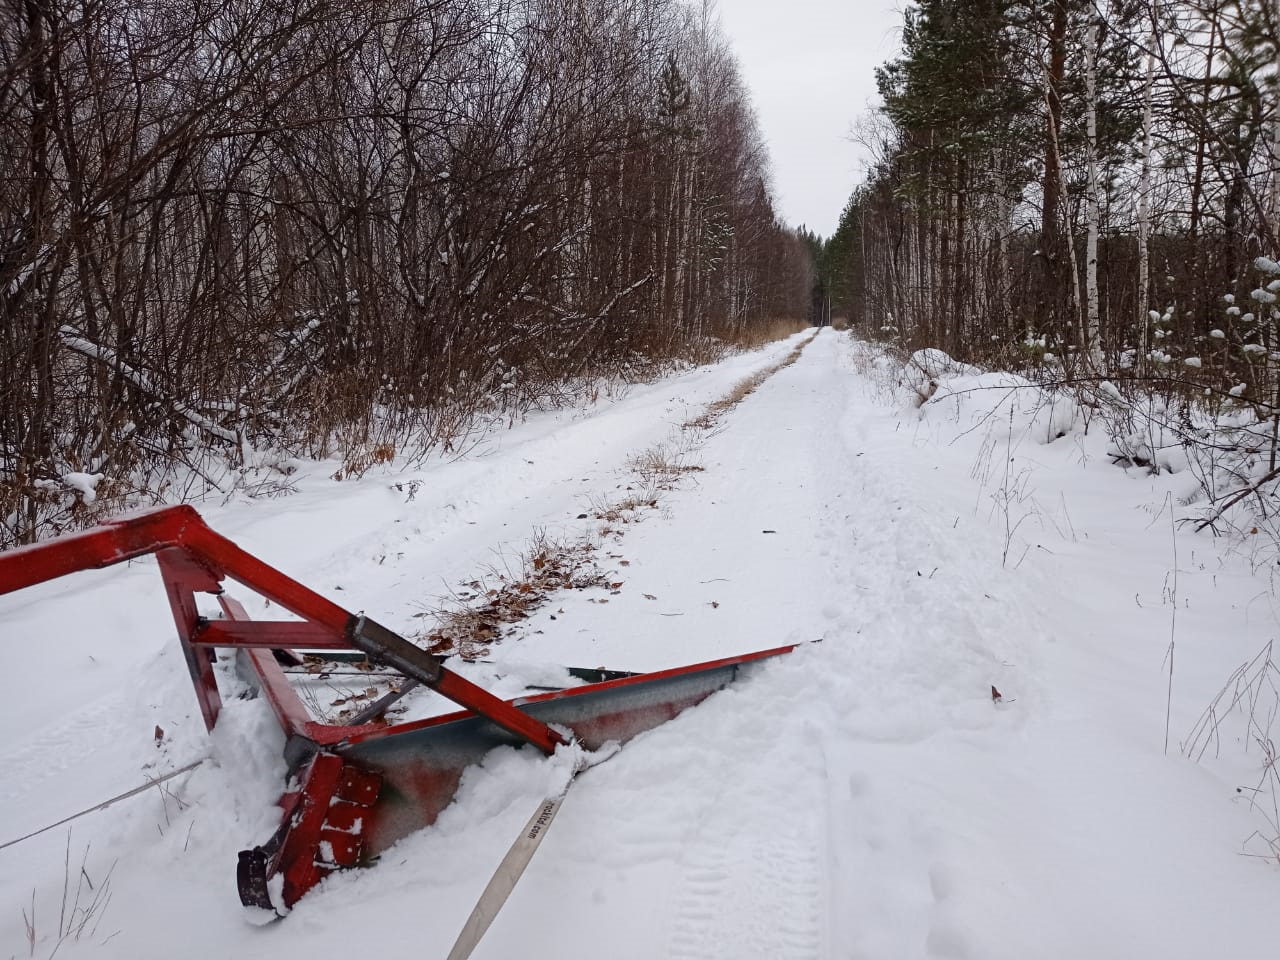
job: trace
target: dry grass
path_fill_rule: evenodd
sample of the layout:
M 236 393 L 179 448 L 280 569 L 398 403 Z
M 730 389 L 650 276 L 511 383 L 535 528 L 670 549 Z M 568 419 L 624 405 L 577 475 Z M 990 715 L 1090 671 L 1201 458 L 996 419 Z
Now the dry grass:
M 82 859 L 74 878 L 74 891 L 72 891 L 72 862 L 70 856 L 71 834 L 68 830 L 61 903 L 57 918 L 56 938 L 50 933 L 47 939 L 53 939 L 53 947 L 48 956 L 51 960 L 65 943 L 87 941 L 94 938 L 112 897 L 111 884 L 115 863 L 95 883 L 88 872 L 89 845 L 85 847 Z M 29 914 L 26 906 L 22 910 L 24 930 L 30 956 L 35 957 L 37 948 L 47 938 L 41 937 L 36 914 L 36 895 L 33 889 Z M 100 942 L 105 943 L 114 933 Z
M 672 443 L 658 444 L 631 458 L 629 465 L 633 471 L 637 473 L 643 483 L 657 490 L 666 489 L 680 477 L 688 473 L 701 472 L 705 469 L 699 465 L 687 463 L 686 459 L 690 454 L 689 444 L 682 442 L 678 444 Z
M 378 464 L 391 463 L 396 457 L 396 447 L 394 443 L 379 443 L 369 448 L 357 448 L 345 458 L 343 465 L 333 476 L 334 480 L 340 481 L 347 478 L 361 478 L 369 469 Z
M 649 489 L 645 489 L 632 492 L 618 500 L 592 499 L 590 514 L 595 519 L 611 525 L 624 525 L 638 522 L 642 511 L 646 509 L 656 509 L 661 499 L 657 492 Z
M 1280 668 L 1275 661 L 1273 643 L 1269 641 L 1258 654 L 1235 670 L 1200 717 L 1183 746 L 1183 754 L 1199 762 L 1210 751 L 1214 757 L 1220 756 L 1224 742 L 1233 748 L 1239 746 L 1247 753 L 1256 753 L 1258 770 L 1256 783 L 1237 786 L 1237 792 L 1266 823 L 1266 829 L 1255 831 L 1245 842 L 1247 855 L 1257 856 L 1272 862 L 1280 862 L 1280 760 L 1273 732 L 1280 715 Z
M 435 627 L 414 638 L 430 652 L 439 655 L 457 655 L 469 660 L 487 656 L 491 643 L 500 639 L 503 627 L 526 619 L 560 590 L 597 588 L 618 589 L 622 584 L 611 582 L 595 561 L 596 546 L 588 540 L 556 541 L 539 533 L 521 559 L 520 570 L 515 573 L 493 569 L 485 577 L 463 584 L 464 589 L 439 608 L 419 615 L 434 617 Z
M 799 344 L 781 361 L 750 376 L 737 383 L 725 396 L 714 401 L 698 416 L 682 424 L 684 430 L 712 430 L 722 415 L 748 397 L 774 374 L 796 362 L 806 346 L 813 340 L 813 335 Z
M 734 345 L 746 350 L 755 349 L 770 343 L 778 341 L 802 332 L 810 326 L 807 320 L 791 319 L 777 319 L 767 323 L 754 326 L 748 331 L 734 340 Z

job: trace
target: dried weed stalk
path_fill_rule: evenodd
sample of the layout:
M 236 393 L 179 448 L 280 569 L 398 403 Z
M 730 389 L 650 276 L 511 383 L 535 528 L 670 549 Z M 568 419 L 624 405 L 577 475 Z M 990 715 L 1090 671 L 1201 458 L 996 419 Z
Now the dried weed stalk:
M 467 582 L 452 602 L 418 616 L 432 616 L 437 621 L 434 628 L 416 638 L 433 654 L 453 654 L 471 660 L 487 656 L 490 644 L 500 639 L 504 625 L 522 621 L 547 602 L 553 593 L 563 590 L 578 590 L 596 587 L 618 589 L 622 584 L 611 582 L 595 561 L 596 546 L 588 540 L 557 541 L 539 532 L 523 556 L 519 572 L 491 570 L 488 576 Z
M 1199 762 L 1212 746 L 1215 758 L 1221 755 L 1225 725 L 1232 721 L 1243 722 L 1244 730 L 1233 734 L 1235 742 L 1240 743 L 1247 754 L 1256 748 L 1260 755 L 1260 768 L 1256 784 L 1238 787 L 1237 792 L 1248 799 L 1250 807 L 1260 813 L 1267 823 L 1266 829 L 1257 831 L 1245 840 L 1245 845 L 1262 842 L 1267 852 L 1253 855 L 1280 862 L 1280 773 L 1277 769 L 1277 750 L 1273 734 L 1275 723 L 1280 714 L 1280 670 L 1273 658 L 1273 641 L 1269 641 L 1254 657 L 1234 670 L 1219 692 L 1201 714 L 1183 747 L 1183 754 Z
M 115 866 L 114 862 L 105 875 L 95 884 L 87 869 L 90 846 L 86 845 L 72 888 L 71 834 L 68 830 L 64 864 L 64 874 L 56 934 L 49 956 L 51 960 L 67 941 L 75 942 L 94 937 L 112 897 L 111 882 Z M 41 940 L 37 923 L 35 891 L 33 889 L 29 915 L 26 906 L 22 910 L 24 928 L 30 956 L 34 957 Z

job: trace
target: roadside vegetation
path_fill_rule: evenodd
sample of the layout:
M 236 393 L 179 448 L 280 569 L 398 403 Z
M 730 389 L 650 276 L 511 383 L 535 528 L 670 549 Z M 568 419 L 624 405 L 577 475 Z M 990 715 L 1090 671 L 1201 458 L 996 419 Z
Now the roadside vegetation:
M 905 10 L 901 54 L 877 70 L 884 107 L 863 119 L 858 134 L 877 157 L 865 182 L 850 196 L 834 236 L 809 239 L 821 264 L 814 297 L 829 303 L 832 317 L 905 352 L 937 348 L 959 361 L 1016 374 L 1052 402 L 1077 408 L 1087 428 L 1107 431 L 1115 464 L 1155 472 L 1184 470 L 1197 479 L 1184 497 L 1185 519 L 1212 532 L 1264 537 L 1271 547 L 1259 557 L 1280 555 L 1280 74 L 1280 17 L 1274 3 L 1172 3 L 1161 0 L 999 0 L 966 4 L 921 0 Z M 927 375 L 915 377 L 922 403 L 931 393 Z
M 132 503 L 289 492 L 294 457 L 337 460 L 336 479 L 359 475 L 373 465 L 464 449 L 474 428 L 542 406 L 590 402 L 609 390 L 797 330 L 809 307 L 810 250 L 774 213 L 763 144 L 735 61 L 710 17 L 676 2 L 505 0 L 496 3 L 320 0 L 296 4 L 246 2 L 188 7 L 55 1 L 22 7 L 0 38 L 0 323 L 0 548 L 46 537 Z

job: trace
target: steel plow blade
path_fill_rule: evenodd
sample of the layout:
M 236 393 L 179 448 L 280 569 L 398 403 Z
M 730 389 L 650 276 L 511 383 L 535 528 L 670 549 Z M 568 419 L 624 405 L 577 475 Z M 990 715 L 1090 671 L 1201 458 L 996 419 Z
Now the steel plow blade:
M 284 734 L 290 784 L 281 798 L 281 824 L 269 841 L 240 853 L 237 875 L 242 903 L 283 913 L 333 870 L 370 864 L 397 840 L 433 823 L 454 797 L 465 769 L 497 746 L 529 744 L 548 754 L 572 741 L 587 750 L 626 741 L 669 720 L 731 682 L 744 665 L 791 651 L 788 646 L 646 674 L 598 670 L 571 670 L 586 684 L 504 701 L 448 668 L 445 659 L 427 652 L 363 614 L 350 612 L 258 559 L 209 528 L 193 508 L 180 505 L 147 512 L 43 543 L 0 553 L 0 595 L 68 574 L 155 553 L 201 712 L 209 731 L 217 724 L 222 702 L 214 668 L 215 650 L 236 652 L 241 673 L 268 703 Z M 365 660 L 405 678 L 399 690 L 388 694 L 344 725 L 324 722 L 311 715 L 282 664 L 299 663 L 298 650 L 323 650 L 328 657 Z M 381 720 L 386 708 L 411 686 L 426 686 L 460 706 L 460 711 L 428 719 L 389 725 Z M 229 578 L 300 618 L 282 621 L 250 620 L 242 604 L 224 592 L 223 581 Z M 215 619 L 199 613 L 195 594 L 215 594 L 222 614 Z

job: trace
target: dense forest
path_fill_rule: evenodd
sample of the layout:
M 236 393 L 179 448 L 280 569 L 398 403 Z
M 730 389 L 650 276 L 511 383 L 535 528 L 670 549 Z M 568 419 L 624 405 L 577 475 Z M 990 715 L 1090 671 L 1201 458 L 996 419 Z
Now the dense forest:
M 350 474 L 395 454 L 452 444 L 479 415 L 515 415 L 535 404 L 589 396 L 601 379 L 641 377 L 673 360 L 713 357 L 728 344 L 749 343 L 807 315 L 812 279 L 810 248 L 774 214 L 766 152 L 736 63 L 708 13 L 671 0 L 236 0 L 173 5 L 119 0 L 0 1 L 0 549 L 83 522 L 104 504 L 233 491 L 288 455 L 335 456 Z
M 922 0 L 906 8 L 900 55 L 876 71 L 884 107 L 859 126 L 857 135 L 876 156 L 868 177 L 849 199 L 836 232 L 823 246 L 822 289 L 835 315 L 908 346 L 939 346 L 960 357 L 1014 364 L 1048 357 L 1073 372 L 1127 369 L 1143 375 L 1188 378 L 1215 388 L 1247 383 L 1249 397 L 1266 402 L 1278 386 L 1271 349 L 1278 346 L 1272 275 L 1254 268 L 1258 257 L 1275 258 L 1280 227 L 1280 9 L 1273 0 Z

